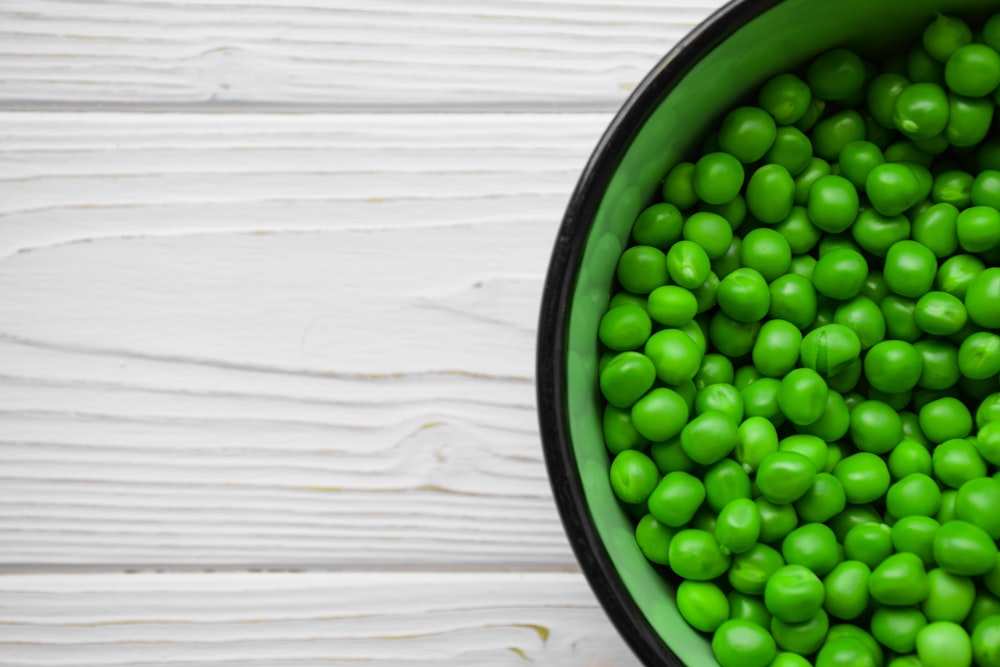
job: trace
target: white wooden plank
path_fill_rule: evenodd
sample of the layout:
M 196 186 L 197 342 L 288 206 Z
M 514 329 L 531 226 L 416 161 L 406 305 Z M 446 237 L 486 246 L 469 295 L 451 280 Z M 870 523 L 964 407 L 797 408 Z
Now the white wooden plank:
M 575 568 L 552 502 L 537 435 L 532 382 L 535 326 L 541 282 L 564 203 L 607 115 L 328 115 L 12 113 L 0 116 L 0 568 L 43 570 L 64 567 L 344 567 Z
M 0 99 L 6 107 L 137 105 L 149 107 L 186 105 L 304 107 L 371 110 L 376 108 L 613 110 L 659 58 L 710 12 L 723 4 L 722 0 L 490 0 L 438 0 L 416 3 L 405 0 L 375 0 L 361 4 L 344 0 L 262 0 L 234 3 L 224 0 L 2 0 L 0 7 Z
M 11 576 L 0 577 L 0 664 L 7 666 L 127 665 L 131 667 L 265 665 L 313 665 L 361 662 L 396 667 L 411 665 L 516 665 L 528 662 L 559 666 L 622 667 L 639 664 L 608 621 L 580 574 L 507 574 L 233 574 L 217 573 L 196 575 L 174 574 Z

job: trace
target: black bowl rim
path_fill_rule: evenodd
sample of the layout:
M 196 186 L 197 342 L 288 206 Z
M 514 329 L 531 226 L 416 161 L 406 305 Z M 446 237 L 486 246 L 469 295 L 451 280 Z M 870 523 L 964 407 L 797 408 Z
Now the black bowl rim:
M 564 218 L 558 231 L 543 290 L 536 353 L 536 390 L 540 431 L 549 478 L 563 526 L 583 572 L 595 594 L 623 638 L 644 664 L 684 667 L 674 652 L 662 641 L 629 594 L 598 537 L 597 530 L 590 516 L 570 441 L 564 388 L 566 375 L 565 362 L 568 308 L 590 223 L 613 174 L 634 136 L 656 107 L 706 54 L 740 27 L 783 0 L 732 0 L 698 25 L 665 56 L 638 85 L 611 122 L 588 161 L 569 200 Z

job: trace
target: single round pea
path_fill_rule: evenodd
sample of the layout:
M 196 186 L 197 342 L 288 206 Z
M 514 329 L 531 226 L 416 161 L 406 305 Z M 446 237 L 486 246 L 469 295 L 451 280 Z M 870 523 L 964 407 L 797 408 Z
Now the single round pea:
M 697 529 L 684 529 L 675 534 L 670 544 L 669 555 L 669 565 L 677 575 L 685 579 L 700 581 L 708 581 L 720 576 L 729 568 L 731 557 L 722 548 L 712 533 Z
M 774 230 L 781 234 L 793 254 L 798 255 L 811 251 L 819 241 L 822 235 L 821 231 L 817 229 L 809 218 L 807 210 L 803 207 L 796 205 L 785 219 L 774 226 Z
M 693 185 L 695 166 L 692 162 L 681 162 L 671 168 L 664 180 L 661 189 L 661 194 L 665 202 L 672 204 L 681 210 L 689 209 L 697 203 L 699 199 Z M 739 180 L 742 187 L 742 175 Z
M 759 464 L 755 480 L 762 497 L 769 502 L 777 504 L 789 504 L 801 498 L 809 489 L 817 472 L 812 462 L 804 454 L 788 451 L 778 451 L 767 455 Z
M 691 289 L 699 287 L 705 283 L 711 271 L 711 261 L 705 250 L 698 244 L 685 240 L 674 243 L 665 256 L 665 266 L 670 278 L 680 287 Z M 660 285 L 652 285 L 650 291 Z
M 837 160 L 844 148 L 850 143 L 865 140 L 865 126 L 863 116 L 853 109 L 845 109 L 821 119 L 814 127 L 811 134 L 811 140 L 815 154 L 822 158 L 830 161 Z
M 769 314 L 771 318 L 784 320 L 788 321 L 800 329 L 804 329 L 810 326 L 815 319 L 817 311 L 817 298 L 815 289 L 810 279 L 794 274 L 786 274 L 774 280 L 769 286 L 770 298 L 770 305 Z
M 649 317 L 661 324 L 670 327 L 679 327 L 688 324 L 697 313 L 698 304 L 696 298 L 690 291 L 675 285 L 665 285 L 655 289 L 649 294 L 647 307 Z
M 816 658 L 815 667 L 878 667 L 875 658 L 866 645 L 859 638 L 844 636 L 833 639 L 828 638 L 821 648 Z
M 801 565 L 791 564 L 783 567 L 773 574 L 767 582 L 764 593 L 765 604 L 774 617 L 788 623 L 799 623 L 807 621 L 821 609 L 825 592 L 822 581 L 809 569 Z
M 819 55 L 809 64 L 806 80 L 813 94 L 819 99 L 835 101 L 846 99 L 861 89 L 865 79 L 865 64 L 858 55 L 852 51 L 844 48 L 834 48 Z
M 706 502 L 708 509 L 715 513 L 721 512 L 723 508 L 734 500 L 751 498 L 752 492 L 752 486 L 748 473 L 739 463 L 730 458 L 723 458 L 711 466 L 704 475 L 704 482 L 706 489 Z
M 741 393 L 733 385 L 724 383 L 716 383 L 698 390 L 695 399 L 695 411 L 697 415 L 712 410 L 720 411 L 726 414 L 737 423 L 742 420 L 744 413 L 744 407 Z
M 807 523 L 791 531 L 782 542 L 781 552 L 787 564 L 803 565 L 820 577 L 825 576 L 839 561 L 839 556 L 837 548 L 837 541 L 832 529 L 821 523 Z
M 976 411 L 976 424 L 979 429 L 983 429 L 988 424 L 995 421 L 1000 421 L 1000 391 L 983 399 Z
M 762 374 L 771 377 L 782 377 L 796 366 L 802 341 L 802 333 L 795 325 L 783 320 L 776 319 L 765 322 L 762 326 L 753 347 L 752 356 L 754 364 Z
M 751 214 L 759 220 L 767 224 L 775 224 L 786 218 L 791 211 L 794 201 L 794 181 L 788 170 L 780 164 L 767 164 L 757 169 L 751 177 L 747 186 L 746 197 L 747 206 Z
M 959 209 L 969 206 L 971 202 L 974 177 L 969 172 L 958 170 L 946 170 L 935 175 L 930 198 L 937 204 L 942 203 L 948 203 Z
M 658 378 L 669 385 L 677 385 L 692 379 L 696 374 L 700 366 L 702 354 L 698 346 L 682 329 L 664 329 L 652 335 L 647 341 L 644 347 L 644 354 L 653 362 Z
M 753 163 L 762 158 L 773 144 L 776 136 L 776 125 L 774 119 L 763 109 L 745 106 L 734 109 L 725 116 L 719 130 L 719 147 L 745 164 Z
M 916 324 L 915 315 L 915 301 L 894 295 L 888 295 L 880 304 L 880 309 L 885 317 L 887 337 L 911 342 L 919 339 L 924 334 Z
M 677 528 L 687 524 L 704 501 L 706 493 L 702 481 L 688 472 L 675 471 L 669 473 L 659 480 L 649 495 L 647 502 L 649 510 L 656 520 L 668 527 Z
M 959 381 L 959 353 L 957 348 L 949 342 L 933 339 L 924 339 L 914 344 L 914 349 L 920 354 L 922 361 L 922 368 L 918 386 L 930 390 L 944 390 L 953 386 Z
M 888 512 L 897 519 L 912 515 L 933 516 L 939 511 L 941 502 L 941 493 L 935 481 L 930 477 L 922 473 L 912 473 L 890 486 L 886 498 L 886 507 Z
M 1000 667 L 1000 613 L 986 619 L 975 627 L 971 637 L 972 653 L 976 665 L 983 667 Z
M 807 207 L 810 218 L 817 228 L 830 233 L 839 233 L 849 228 L 857 216 L 859 204 L 857 191 L 852 183 L 844 177 L 830 174 L 816 178 L 808 192 Z
M 868 352 L 864 360 L 865 376 L 872 387 L 886 393 L 906 392 L 914 388 L 920 379 L 922 368 L 922 358 L 912 345 L 906 341 L 892 340 L 885 340 L 873 346 Z
M 731 619 L 719 626 L 712 638 L 712 646 L 713 652 L 721 667 L 769 667 L 777 653 L 775 640 L 768 630 L 750 621 Z
M 885 494 L 890 484 L 890 477 L 887 465 L 883 459 L 871 452 L 861 452 L 851 455 L 840 461 L 835 468 L 833 474 L 842 484 L 849 503 L 858 504 L 872 502 Z
M 719 515 L 715 530 L 715 534 L 720 544 L 731 553 L 738 554 L 748 550 L 759 540 L 761 529 L 761 516 L 757 505 L 750 498 L 739 498 L 731 501 L 723 508 Z
M 885 338 L 886 330 L 885 318 L 877 303 L 867 296 L 860 295 L 836 307 L 834 318 L 834 323 L 848 328 L 855 334 L 859 342 L 860 350 L 866 350 Z
M 598 336 L 602 343 L 613 350 L 618 351 L 633 350 L 643 345 L 650 334 L 652 329 L 650 318 L 646 311 L 638 306 L 626 304 L 609 310 L 602 318 L 599 327 Z
M 975 323 L 985 328 L 996 329 L 1000 328 L 1000 266 L 983 269 L 969 284 L 964 301 L 970 319 Z
M 835 299 L 846 300 L 858 295 L 868 275 L 868 266 L 862 254 L 849 248 L 836 248 L 828 252 L 820 258 L 816 266 L 813 277 L 813 284 L 819 293 Z
M 958 351 L 958 368 L 965 377 L 972 379 L 984 379 L 992 377 L 1000 373 L 1000 336 L 990 332 L 975 332 L 967 337 L 961 344 Z
M 720 283 L 716 296 L 720 309 L 729 317 L 738 322 L 755 322 L 761 320 L 767 315 L 770 305 L 770 291 L 766 280 L 756 270 L 744 267 L 736 270 L 724 278 Z
M 679 435 L 667 441 L 651 443 L 649 450 L 649 454 L 662 474 L 678 471 L 692 472 L 698 465 L 686 455 L 680 445 Z
M 959 18 L 942 14 L 938 14 L 934 21 L 925 28 L 922 34 L 922 44 L 929 55 L 939 62 L 945 62 L 952 53 L 962 46 L 972 43 L 973 39 L 972 30 L 966 22 Z
M 618 264 L 616 274 L 619 281 L 624 288 L 630 292 L 637 294 L 646 294 L 667 282 L 667 261 L 663 251 L 655 247 L 638 245 L 628 248 L 622 255 Z
M 694 191 L 701 200 L 710 204 L 724 204 L 736 197 L 743 186 L 745 175 L 743 167 L 737 158 L 726 152 L 713 152 L 702 156 L 695 164 L 691 176 L 691 183 Z
M 631 417 L 636 430 L 645 438 L 653 442 L 666 441 L 679 434 L 688 420 L 689 409 L 685 400 L 676 391 L 661 387 L 653 389 L 636 401 L 631 410 Z
M 920 473 L 928 475 L 932 472 L 932 462 L 931 455 L 927 447 L 919 442 L 906 438 L 904 433 L 904 438 L 893 448 L 888 458 L 888 465 L 892 479 L 898 480 L 912 473 Z
M 931 291 L 924 295 L 917 301 L 914 313 L 917 326 L 928 334 L 940 336 L 946 336 L 960 331 L 965 325 L 967 318 L 965 306 L 959 298 L 942 291 Z
M 729 619 L 729 602 L 724 592 L 716 584 L 709 582 L 693 581 L 685 580 L 679 585 L 676 592 L 676 599 L 678 611 L 687 623 L 701 632 L 713 632 L 724 622 Z
M 806 425 L 817 421 L 822 415 L 829 389 L 822 377 L 815 370 L 808 368 L 799 368 L 791 371 L 781 380 L 781 384 L 778 394 L 778 404 L 781 411 L 790 421 L 798 425 Z
M 865 184 L 865 188 L 870 201 L 875 210 L 881 214 L 890 217 L 898 215 L 920 201 L 920 182 L 914 171 L 905 164 L 895 163 L 885 163 L 874 167 L 869 171 Z
M 815 522 L 825 522 L 846 508 L 846 495 L 842 485 L 838 479 L 831 474 L 824 472 L 816 474 L 810 487 L 801 498 L 795 502 L 795 510 L 804 521 Z
M 1000 422 L 991 422 L 984 425 L 980 430 L 975 440 L 975 445 L 981 457 L 994 465 L 1000 465 Z
M 782 73 L 771 78 L 760 88 L 757 99 L 758 105 L 770 114 L 778 125 L 790 125 L 802 118 L 809 106 L 811 99 L 812 93 L 807 84 L 794 74 L 788 73 Z
M 682 216 L 677 206 L 666 202 L 660 202 L 652 205 L 643 210 L 634 223 L 632 230 L 632 239 L 639 245 L 646 245 L 663 249 L 667 248 L 681 237 Z
M 757 624 L 766 629 L 770 627 L 772 617 L 760 597 L 745 594 L 732 589 L 727 596 L 729 604 L 731 619 L 746 620 Z
M 742 242 L 740 258 L 743 266 L 755 270 L 763 276 L 766 281 L 770 282 L 783 275 L 787 272 L 791 262 L 792 252 L 786 239 L 777 230 L 766 228 L 758 228 L 747 233 Z
M 717 259 L 723 256 L 733 241 L 733 231 L 728 221 L 719 214 L 708 212 L 697 212 L 688 217 L 683 226 L 682 231 L 684 239 L 695 243 L 702 247 L 710 259 Z
M 921 408 L 918 415 L 921 429 L 930 441 L 937 443 L 942 443 L 947 440 L 957 438 L 964 438 L 972 431 L 972 417 L 967 407 L 960 401 L 951 397 L 943 397 L 928 403 Z
M 1000 616 L 1000 599 L 986 590 L 978 590 L 972 609 L 963 624 L 968 631 L 974 632 L 981 623 L 993 616 Z M 993 663 L 988 663 L 992 667 Z
M 891 529 L 883 523 L 868 522 L 853 526 L 847 533 L 843 540 L 844 555 L 846 559 L 860 562 L 871 568 L 875 567 L 893 553 L 893 547 L 891 541 Z
M 781 381 L 774 378 L 763 378 L 756 381 L 742 390 L 742 394 L 744 402 L 744 409 L 746 417 L 763 417 L 778 425 L 783 422 L 784 416 L 781 412 L 778 397 L 781 385 Z
M 795 176 L 807 167 L 813 154 L 812 144 L 808 136 L 798 129 L 790 126 L 778 126 L 776 133 L 776 137 L 773 145 L 763 157 L 766 162 L 779 165 L 785 168 L 791 176 Z
M 977 146 L 982 142 L 989 132 L 994 114 L 994 105 L 993 100 L 986 98 L 971 98 L 949 93 L 949 118 L 944 133 L 945 138 L 952 146 L 964 148 Z
M 926 247 L 938 258 L 945 258 L 953 254 L 958 246 L 957 222 L 959 214 L 958 209 L 952 203 L 939 203 L 932 206 L 916 217 L 913 223 L 912 229 L 913 239 Z
M 916 651 L 922 667 L 969 667 L 972 663 L 972 647 L 970 637 L 960 625 L 945 621 L 941 621 L 927 624 L 918 634 L 916 641 Z
M 877 400 L 865 400 L 858 404 L 850 413 L 850 433 L 852 441 L 860 451 L 882 454 L 888 453 L 903 439 L 902 422 L 898 413 L 885 403 Z
M 933 552 L 933 540 L 940 526 L 939 522 L 931 517 L 913 515 L 901 518 L 894 523 L 891 529 L 891 538 L 893 546 L 897 552 L 911 553 L 919 557 L 927 567 L 935 564 Z
M 795 651 L 784 655 L 808 655 L 814 653 L 822 644 L 829 630 L 829 619 L 827 613 L 822 609 L 809 619 L 801 623 L 789 623 L 773 617 L 770 628 L 779 648 L 785 651 Z M 776 662 L 772 662 L 770 667 L 774 667 Z
M 837 564 L 823 579 L 825 594 L 823 606 L 828 613 L 843 620 L 854 620 L 863 614 L 869 605 L 870 597 L 868 584 L 871 572 L 869 567 L 861 562 L 853 560 L 846 560 Z
M 627 450 L 620 453 L 615 457 L 610 466 L 610 478 L 612 489 L 617 497 L 625 503 L 634 504 L 644 502 L 656 486 L 659 480 L 659 472 L 654 462 L 644 453 L 634 450 Z
M 628 408 L 638 401 L 650 388 L 655 380 L 656 370 L 651 360 L 643 354 L 631 351 L 627 351 L 614 356 L 600 374 L 600 386 L 602 393 L 609 403 L 620 408 Z
M 957 234 L 959 243 L 963 249 L 969 252 L 983 252 L 993 249 L 1000 241 L 1000 211 L 993 207 L 980 205 L 967 208 L 957 215 Z
M 602 418 L 602 430 L 607 447 L 613 455 L 629 449 L 640 449 L 648 445 L 648 440 L 641 436 L 632 423 L 629 410 L 619 408 L 609 403 L 605 407 Z
M 988 46 L 981 44 L 967 44 L 957 49 L 949 56 L 945 65 L 945 80 L 948 87 L 957 94 L 969 97 L 982 97 L 994 91 L 1000 83 L 1000 54 Z
M 910 83 L 908 79 L 900 74 L 887 72 L 875 77 L 869 85 L 866 94 L 869 111 L 876 122 L 884 128 L 895 129 L 893 114 L 897 98 Z
M 739 426 L 738 441 L 733 454 L 737 462 L 751 473 L 756 471 L 761 461 L 768 455 L 778 450 L 778 438 L 776 430 L 771 421 L 762 416 L 750 416 Z
M 948 114 L 948 100 L 946 91 L 939 84 L 927 82 L 918 82 L 908 86 L 902 91 L 897 99 L 893 114 L 893 121 L 897 129 L 911 139 L 928 139 L 942 132 L 947 124 Z
M 989 206 L 995 208 L 1000 205 L 1000 171 L 993 169 L 986 169 L 977 174 L 973 182 L 970 194 L 972 204 L 978 206 Z
M 928 573 L 930 591 L 921 608 L 927 619 L 931 621 L 950 621 L 956 623 L 961 623 L 971 611 L 976 596 L 976 586 L 971 578 L 950 573 L 937 567 Z
M 763 594 L 768 580 L 785 565 L 783 558 L 777 550 L 765 544 L 757 543 L 744 552 L 733 556 L 732 565 L 728 573 L 728 580 L 735 590 L 748 595 L 759 596 Z
M 734 448 L 738 439 L 738 425 L 730 416 L 723 412 L 716 410 L 709 410 L 690 421 L 681 431 L 681 445 L 687 455 L 696 462 L 705 465 L 713 463 L 728 455 Z
M 905 607 L 879 606 L 871 617 L 871 631 L 875 638 L 886 647 L 897 653 L 909 653 L 915 650 L 917 634 L 928 623 L 927 619 L 919 610 Z
M 816 422 L 798 427 L 800 433 L 813 435 L 827 442 L 833 442 L 838 440 L 848 433 L 850 425 L 850 411 L 842 395 L 831 386 L 827 394 L 827 398 L 822 415 Z
M 652 562 L 663 565 L 668 564 L 669 545 L 675 531 L 656 520 L 653 515 L 647 513 L 639 521 L 636 527 L 635 534 L 637 543 L 644 556 Z
M 883 604 L 899 606 L 904 605 L 915 605 L 923 601 L 929 594 L 929 583 L 923 563 L 919 557 L 914 554 L 904 552 L 891 555 L 882 561 L 872 572 L 869 582 L 869 588 L 872 598 Z
M 852 236 L 862 249 L 878 257 L 884 257 L 890 247 L 898 241 L 910 238 L 911 224 L 904 215 L 888 216 L 883 215 L 873 208 L 862 210 L 851 228 Z
M 985 574 L 997 566 L 998 553 L 996 543 L 983 529 L 976 525 L 962 520 L 953 520 L 942 525 L 935 535 L 933 543 L 933 556 L 938 565 L 947 572 L 958 575 L 973 576 Z

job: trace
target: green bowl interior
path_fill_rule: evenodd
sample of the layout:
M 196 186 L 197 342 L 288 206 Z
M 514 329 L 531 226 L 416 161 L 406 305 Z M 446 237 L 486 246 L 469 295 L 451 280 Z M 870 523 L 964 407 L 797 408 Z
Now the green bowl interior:
M 683 622 L 675 604 L 673 587 L 644 557 L 634 541 L 632 520 L 615 499 L 609 483 L 609 459 L 602 440 L 601 415 L 602 400 L 597 390 L 597 325 L 608 304 L 617 260 L 627 243 L 631 226 L 639 212 L 652 201 L 666 172 L 699 144 L 702 136 L 717 122 L 724 111 L 773 74 L 793 69 L 814 55 L 838 44 L 877 54 L 920 30 L 938 11 L 970 16 L 999 10 L 997 0 L 785 0 L 745 24 L 704 56 L 654 110 L 637 130 L 603 194 L 588 233 L 570 303 L 566 363 L 566 392 L 570 439 L 590 514 L 599 536 L 622 582 L 655 631 L 687 665 L 716 665 L 709 642 Z

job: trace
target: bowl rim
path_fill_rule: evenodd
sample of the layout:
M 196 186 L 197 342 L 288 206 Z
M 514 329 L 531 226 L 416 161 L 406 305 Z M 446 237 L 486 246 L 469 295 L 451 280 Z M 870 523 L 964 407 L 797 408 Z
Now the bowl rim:
M 631 142 L 656 107 L 706 54 L 745 24 L 784 0 L 731 0 L 692 29 L 649 72 L 623 104 L 596 145 L 572 193 L 556 237 L 542 293 L 536 350 L 536 397 L 541 439 L 549 480 L 565 532 L 588 583 L 617 630 L 644 664 L 683 667 L 683 663 L 658 635 L 629 594 L 599 537 L 588 508 L 569 434 L 565 388 L 566 378 L 566 344 L 569 308 L 589 227 L 614 173 Z

